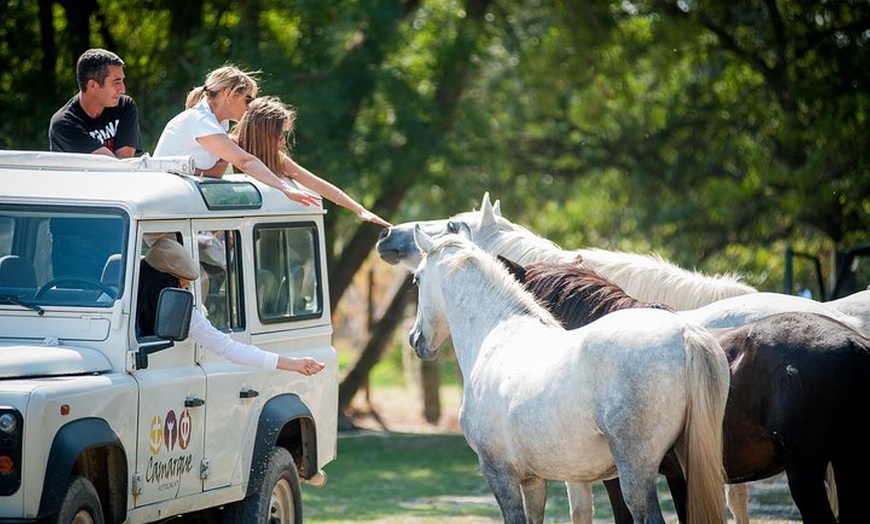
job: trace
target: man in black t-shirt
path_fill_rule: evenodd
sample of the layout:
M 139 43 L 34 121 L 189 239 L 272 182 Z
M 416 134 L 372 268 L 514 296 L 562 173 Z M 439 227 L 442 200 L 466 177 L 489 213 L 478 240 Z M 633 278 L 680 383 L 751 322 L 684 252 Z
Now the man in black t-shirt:
M 133 99 L 125 94 L 124 62 L 114 53 L 101 49 L 90 49 L 81 55 L 77 63 L 76 74 L 80 91 L 52 116 L 49 128 L 49 143 L 51 151 L 91 153 L 127 158 L 142 150 L 137 107 Z

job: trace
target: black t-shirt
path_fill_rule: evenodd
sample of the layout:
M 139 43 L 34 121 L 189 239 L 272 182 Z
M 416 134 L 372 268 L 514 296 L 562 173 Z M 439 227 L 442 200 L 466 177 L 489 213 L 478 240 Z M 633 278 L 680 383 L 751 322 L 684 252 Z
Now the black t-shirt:
M 52 116 L 49 128 L 49 145 L 51 151 L 86 153 L 91 153 L 104 146 L 114 153 L 122 147 L 129 146 L 134 147 L 137 152 L 142 150 L 137 107 L 132 98 L 126 95 L 121 95 L 118 106 L 105 108 L 99 118 L 93 119 L 86 114 L 80 104 L 78 93 Z

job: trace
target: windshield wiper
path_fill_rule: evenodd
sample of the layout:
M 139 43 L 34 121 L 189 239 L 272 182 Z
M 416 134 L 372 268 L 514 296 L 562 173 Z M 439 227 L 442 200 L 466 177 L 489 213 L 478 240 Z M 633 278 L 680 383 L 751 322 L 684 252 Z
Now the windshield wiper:
M 4 294 L 0 294 L 0 301 L 5 301 L 37 312 L 39 316 L 44 316 L 44 310 L 40 306 L 20 300 L 17 295 Z

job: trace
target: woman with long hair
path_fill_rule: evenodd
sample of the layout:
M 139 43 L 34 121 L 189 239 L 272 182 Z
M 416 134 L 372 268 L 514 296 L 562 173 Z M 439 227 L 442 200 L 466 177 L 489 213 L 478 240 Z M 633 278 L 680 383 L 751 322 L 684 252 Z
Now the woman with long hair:
M 289 152 L 288 137 L 292 136 L 297 116 L 296 110 L 284 104 L 277 97 L 265 96 L 251 101 L 246 112 L 233 131 L 232 136 L 240 147 L 259 158 L 273 172 L 286 179 L 291 180 L 333 202 L 355 213 L 361 220 L 371 222 L 389 228 L 391 224 L 366 208 L 333 184 L 319 177 L 294 161 Z M 243 166 L 235 166 L 240 170 L 244 171 Z
M 245 72 L 230 64 L 211 71 L 203 84 L 190 91 L 186 100 L 186 109 L 169 121 L 162 132 L 154 151 L 154 156 L 193 156 L 197 175 L 220 178 L 226 171 L 228 163 L 265 184 L 280 190 L 289 198 L 308 206 L 321 204 L 320 196 L 297 188 L 281 179 L 255 155 L 245 149 L 229 138 L 228 131 L 230 121 L 240 121 L 257 94 L 259 88 L 253 73 Z

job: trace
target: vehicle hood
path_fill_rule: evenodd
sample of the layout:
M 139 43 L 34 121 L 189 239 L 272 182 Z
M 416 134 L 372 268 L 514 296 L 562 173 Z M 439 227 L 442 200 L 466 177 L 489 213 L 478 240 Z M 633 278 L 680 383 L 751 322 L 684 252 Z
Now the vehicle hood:
M 31 377 L 76 375 L 109 371 L 111 367 L 109 360 L 102 354 L 92 349 L 67 346 L 18 345 L 12 346 L 0 347 L 0 379 Z

